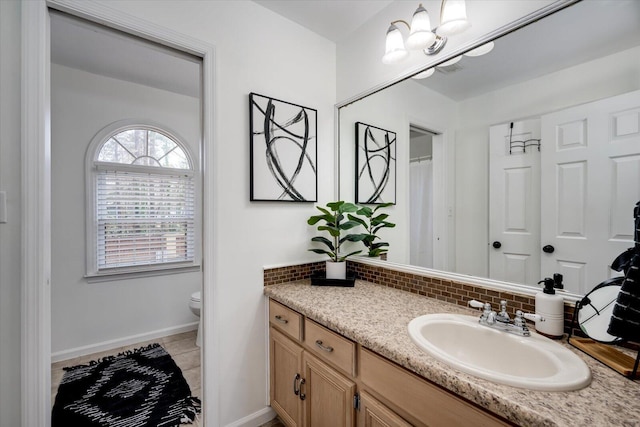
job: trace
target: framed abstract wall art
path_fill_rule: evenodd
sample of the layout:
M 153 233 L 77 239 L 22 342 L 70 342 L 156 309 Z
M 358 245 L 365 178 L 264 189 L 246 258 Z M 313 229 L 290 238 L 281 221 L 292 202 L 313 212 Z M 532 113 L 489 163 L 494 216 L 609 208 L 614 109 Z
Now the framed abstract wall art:
M 355 185 L 356 203 L 369 204 L 396 203 L 396 133 L 357 121 L 355 125 L 356 139 L 356 170 Z
M 257 94 L 251 92 L 249 96 L 250 112 L 250 201 L 259 201 L 317 202 L 317 110 Z

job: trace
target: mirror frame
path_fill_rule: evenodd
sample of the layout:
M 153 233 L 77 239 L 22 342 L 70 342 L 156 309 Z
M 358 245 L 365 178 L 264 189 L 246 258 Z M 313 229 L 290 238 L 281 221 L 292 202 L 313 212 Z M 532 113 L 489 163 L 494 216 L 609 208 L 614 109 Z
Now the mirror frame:
M 582 1 L 583 0 L 558 0 L 536 11 L 458 47 L 452 51 L 417 68 L 411 69 L 388 81 L 380 83 L 372 88 L 336 104 L 334 109 L 335 171 L 335 190 L 336 200 L 340 200 L 340 148 L 340 109 L 401 82 L 420 72 L 436 66 L 466 52 L 517 30 Z M 465 283 L 491 289 L 532 296 L 541 290 L 538 287 L 501 281 L 492 279 L 403 264 L 360 257 L 351 257 L 350 261 L 356 262 L 421 276 L 425 276 Z M 566 292 L 563 296 L 566 301 L 575 302 L 583 297 L 580 295 Z

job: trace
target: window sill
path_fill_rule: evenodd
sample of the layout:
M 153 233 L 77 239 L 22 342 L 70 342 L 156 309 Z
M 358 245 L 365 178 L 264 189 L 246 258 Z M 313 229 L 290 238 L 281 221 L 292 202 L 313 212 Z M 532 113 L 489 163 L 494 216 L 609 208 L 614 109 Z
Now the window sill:
M 96 283 L 148 277 L 161 276 L 202 271 L 200 265 L 191 265 L 189 266 L 178 267 L 160 268 L 149 270 L 133 270 L 102 273 L 88 274 L 84 276 L 88 283 Z

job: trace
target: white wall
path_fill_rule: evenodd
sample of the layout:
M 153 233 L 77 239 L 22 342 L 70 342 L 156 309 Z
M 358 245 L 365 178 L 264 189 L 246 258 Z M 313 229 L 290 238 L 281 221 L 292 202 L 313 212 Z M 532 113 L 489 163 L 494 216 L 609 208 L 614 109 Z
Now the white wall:
M 409 244 L 410 204 L 409 195 L 410 123 L 439 132 L 453 131 L 456 125 L 457 109 L 456 103 L 413 80 L 408 80 L 370 96 L 365 99 L 342 108 L 340 112 L 340 199 L 353 202 L 355 198 L 355 123 L 359 121 L 378 127 L 396 132 L 397 146 L 396 205 L 385 209 L 390 216 L 388 220 L 396 224 L 395 228 L 382 230 L 380 234 L 381 239 L 389 243 L 388 261 L 409 263 Z
M 399 64 L 393 65 L 382 64 L 381 59 L 384 53 L 386 31 L 391 21 L 401 19 L 409 21 L 419 2 L 411 1 L 396 1 L 392 3 L 343 40 L 337 44 L 337 100 L 345 101 L 374 87 L 406 75 L 411 71 L 415 71 L 441 61 L 444 57 L 484 35 L 550 4 L 555 0 L 486 0 L 484 1 L 467 1 L 467 15 L 473 26 L 462 34 L 450 37 L 442 51 L 434 56 L 428 56 L 419 51 L 411 52 L 409 58 Z M 427 0 L 421 2 L 429 13 L 432 27 L 439 25 L 441 0 Z M 401 23 L 399 27 L 405 38 L 408 31 Z
M 489 246 L 488 226 L 489 174 L 488 167 L 489 139 L 489 126 L 510 121 L 537 116 L 568 107 L 640 89 L 640 48 L 636 47 L 622 52 L 569 68 L 461 102 L 459 108 L 459 127 L 456 138 L 456 250 L 457 272 L 484 277 L 488 277 L 488 256 Z
M 220 384 L 219 414 L 208 414 L 225 426 L 267 408 L 267 349 L 265 341 L 267 328 L 263 292 L 262 267 L 269 264 L 321 259 L 307 250 L 313 231 L 305 222 L 314 210 L 312 204 L 261 202 L 249 203 L 249 134 L 248 93 L 255 92 L 318 109 L 318 185 L 320 202 L 324 203 L 333 198 L 334 181 L 333 170 L 333 107 L 335 103 L 335 44 L 297 25 L 252 2 L 244 1 L 169 1 L 151 3 L 147 1 L 100 2 L 129 14 L 215 45 L 216 50 L 215 89 L 215 154 L 218 161 L 213 165 L 216 183 L 214 191 L 217 210 L 211 213 L 215 236 L 215 260 L 205 260 L 206 267 L 214 267 L 218 301 L 205 301 L 205 309 L 215 310 L 214 317 L 221 322 L 218 352 L 222 355 L 218 365 L 210 368 L 219 372 Z
M 21 118 L 20 103 L 20 57 L 20 23 L 21 9 L 19 0 L 2 0 L 0 4 L 0 191 L 7 191 L 7 204 L 8 222 L 0 225 L 0 426 L 20 426 L 21 351 L 20 328 L 21 315 L 20 310 L 21 302 L 20 275 L 21 234 L 20 151 L 20 124 Z
M 185 325 L 199 321 L 188 308 L 189 296 L 201 288 L 202 272 L 194 272 L 94 283 L 89 283 L 83 277 L 86 271 L 85 258 L 86 243 L 85 220 L 85 160 L 88 147 L 95 135 L 106 126 L 119 120 L 135 118 L 148 119 L 161 124 L 181 137 L 191 151 L 196 168 L 199 163 L 200 121 L 200 103 L 199 99 L 141 85 L 105 77 L 52 63 L 51 72 L 52 184 L 52 283 L 51 287 L 52 329 L 52 354 L 64 353 L 74 349 Z

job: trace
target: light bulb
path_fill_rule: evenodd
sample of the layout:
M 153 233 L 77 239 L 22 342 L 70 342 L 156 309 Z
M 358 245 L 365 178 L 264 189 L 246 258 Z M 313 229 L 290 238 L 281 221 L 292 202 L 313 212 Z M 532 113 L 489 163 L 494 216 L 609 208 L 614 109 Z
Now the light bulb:
M 471 25 L 467 19 L 466 10 L 466 5 L 465 0 L 443 0 L 441 12 L 441 20 L 440 25 L 437 29 L 437 34 L 447 36 L 458 34 L 468 29 Z
M 431 25 L 428 13 L 421 3 L 414 13 L 411 23 L 410 29 L 410 34 L 407 39 L 406 44 L 409 49 L 415 50 L 424 49 L 432 45 L 435 40 L 435 35 L 431 30 Z
M 387 32 L 385 46 L 386 46 L 385 53 L 381 61 L 385 64 L 393 64 L 399 62 L 408 56 L 408 51 L 405 49 L 402 35 L 398 28 L 393 24 L 391 24 Z

